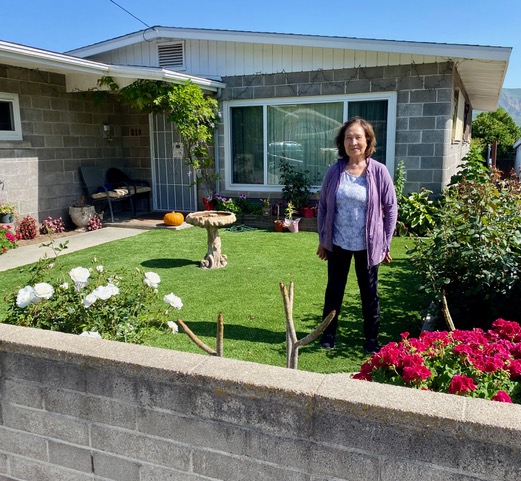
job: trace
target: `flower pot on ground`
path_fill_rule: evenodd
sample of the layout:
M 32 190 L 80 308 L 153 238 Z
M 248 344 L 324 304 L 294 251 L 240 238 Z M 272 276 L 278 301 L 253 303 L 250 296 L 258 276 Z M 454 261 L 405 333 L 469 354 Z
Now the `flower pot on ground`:
M 301 209 L 303 217 L 307 218 L 311 218 L 314 217 L 314 208 L 312 207 L 305 207 Z
M 14 221 L 14 214 L 10 213 L 0 213 L 0 223 L 5 224 L 13 223 Z
M 284 222 L 284 227 L 286 227 L 289 231 L 294 233 L 298 232 L 299 229 L 298 229 L 300 218 L 295 218 L 297 219 L 285 219 Z
M 95 207 L 91 205 L 84 205 L 80 206 L 69 206 L 69 214 L 73 223 L 77 226 L 76 231 L 83 232 L 87 231 L 87 226 L 91 218 L 96 214 Z
M 4 201 L 0 201 L 0 223 L 8 224 L 9 223 L 13 223 L 15 219 L 16 212 L 16 208 L 15 206 Z
M 283 220 L 278 219 L 274 221 L 274 230 L 277 232 L 284 232 L 285 225 Z

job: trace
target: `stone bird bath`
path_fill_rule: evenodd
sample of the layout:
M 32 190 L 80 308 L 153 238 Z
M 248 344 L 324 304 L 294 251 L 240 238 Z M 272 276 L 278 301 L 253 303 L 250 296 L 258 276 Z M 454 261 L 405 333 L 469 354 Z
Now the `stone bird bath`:
M 207 229 L 208 251 L 205 257 L 200 263 L 201 268 L 213 269 L 225 267 L 227 264 L 227 256 L 221 253 L 221 240 L 219 234 L 218 229 L 232 224 L 236 221 L 236 217 L 234 213 L 222 211 L 200 211 L 191 213 L 186 216 L 185 222 L 192 225 Z

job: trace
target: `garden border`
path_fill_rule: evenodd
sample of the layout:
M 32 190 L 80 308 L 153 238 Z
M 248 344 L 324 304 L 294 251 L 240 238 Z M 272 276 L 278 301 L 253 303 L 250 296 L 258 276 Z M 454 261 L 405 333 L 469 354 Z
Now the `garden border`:
M 513 481 L 521 478 L 521 406 L 353 380 L 345 374 L 320 374 L 234 360 L 101 340 L 86 337 L 0 324 L 0 480 L 50 479 L 76 481 L 99 479 L 202 481 L 209 478 L 229 481 L 248 480 L 299 481 L 348 480 L 411 481 L 416 479 L 462 481 L 492 480 Z

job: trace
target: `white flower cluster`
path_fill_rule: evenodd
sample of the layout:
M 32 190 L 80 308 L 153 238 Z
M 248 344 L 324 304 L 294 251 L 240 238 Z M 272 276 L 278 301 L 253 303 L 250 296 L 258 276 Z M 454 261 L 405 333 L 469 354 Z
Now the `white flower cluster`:
M 54 288 L 50 284 L 43 282 L 34 285 L 34 287 L 30 286 L 26 286 L 18 291 L 17 298 L 16 302 L 18 307 L 24 308 L 31 304 L 37 304 L 44 299 L 50 299 L 54 293 Z
M 105 301 L 111 298 L 111 297 L 119 294 L 119 289 L 115 284 L 109 283 L 105 286 L 99 286 L 95 289 L 83 299 L 83 304 L 85 308 L 88 308 L 98 300 L 103 300 Z
M 50 299 L 53 295 L 55 291 L 51 284 L 42 282 L 31 286 L 26 286 L 18 291 L 16 303 L 19 308 L 25 308 L 31 304 L 37 304 L 44 299 Z M 114 276 L 108 279 L 108 283 L 97 287 L 91 292 L 85 295 L 82 299 L 82 304 L 86 310 L 99 300 L 106 301 L 120 293 L 120 288 L 116 285 L 121 278 Z M 82 267 L 77 267 L 69 271 L 69 275 L 74 284 L 75 291 L 79 293 L 88 285 L 91 272 L 89 269 Z M 144 284 L 157 292 L 158 286 L 161 281 L 160 276 L 154 272 L 144 272 Z M 171 292 L 163 297 L 163 301 L 168 304 L 173 308 L 180 310 L 183 306 L 182 300 Z M 175 322 L 169 321 L 168 326 L 173 333 L 178 332 L 178 327 Z M 64 282 L 57 289 L 66 290 L 70 287 L 68 282 Z M 104 267 L 101 265 L 97 265 L 96 270 L 100 273 L 104 272 Z

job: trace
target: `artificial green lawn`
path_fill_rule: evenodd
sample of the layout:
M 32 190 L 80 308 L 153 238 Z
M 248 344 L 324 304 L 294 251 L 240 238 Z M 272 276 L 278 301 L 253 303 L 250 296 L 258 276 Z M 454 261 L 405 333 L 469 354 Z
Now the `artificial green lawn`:
M 221 230 L 222 251 L 228 256 L 228 266 L 222 269 L 204 270 L 198 267 L 207 249 L 206 231 L 196 228 L 182 230 L 154 230 L 126 239 L 68 254 L 64 250 L 57 262 L 66 271 L 78 266 L 89 267 L 94 257 L 107 268 L 137 267 L 158 273 L 161 278 L 159 296 L 172 292 L 182 299 L 184 307 L 176 313 L 207 344 L 214 347 L 217 315 L 222 311 L 224 319 L 224 357 L 239 359 L 281 366 L 285 366 L 285 315 L 279 283 L 295 283 L 294 319 L 298 338 L 305 336 L 320 323 L 326 278 L 326 264 L 316 256 L 317 234 L 312 232 L 286 233 L 258 230 L 240 232 Z M 392 246 L 393 263 L 380 266 L 381 328 L 381 343 L 400 340 L 400 333 L 406 331 L 418 335 L 421 325 L 421 303 L 416 278 L 406 252 L 412 241 L 406 238 L 394 238 Z M 363 340 L 360 301 L 354 271 L 352 266 L 340 322 L 336 349 L 328 351 L 321 349 L 318 341 L 300 349 L 299 369 L 320 372 L 357 371 L 366 357 L 362 349 Z M 181 329 L 178 335 L 156 330 L 146 336 L 146 345 L 204 354 Z M 3 272 L 0 281 L 0 298 L 17 288 L 26 285 L 29 277 L 28 267 Z M 0 307 L 0 320 L 5 316 L 5 301 Z

